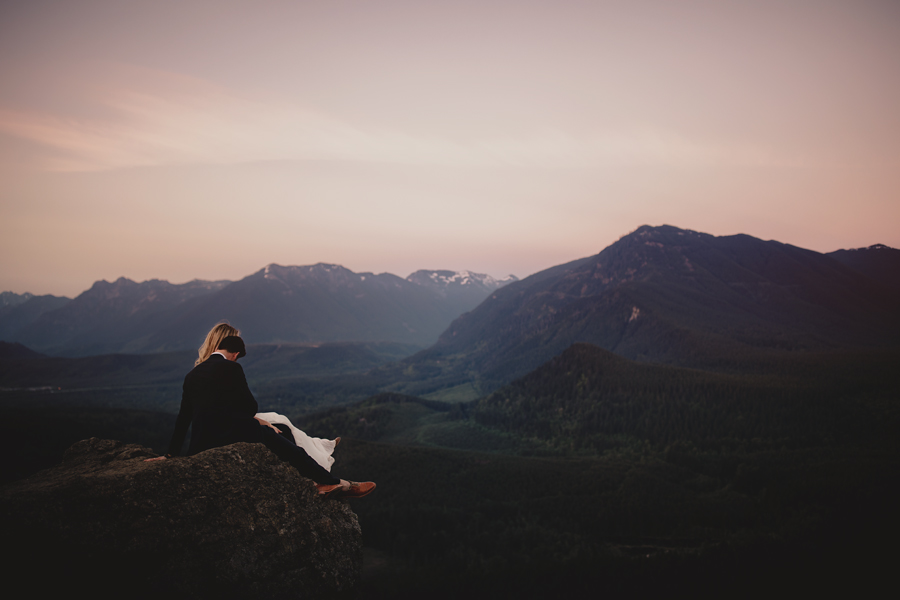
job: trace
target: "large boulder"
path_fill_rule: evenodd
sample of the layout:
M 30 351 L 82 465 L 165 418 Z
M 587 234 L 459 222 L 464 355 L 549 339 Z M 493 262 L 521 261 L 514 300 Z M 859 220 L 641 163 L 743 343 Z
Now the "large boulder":
M 361 532 L 356 516 L 344 501 L 319 499 L 313 484 L 260 444 L 239 443 L 183 458 L 144 462 L 155 454 L 145 447 L 92 438 L 76 443 L 67 451 L 61 464 L 0 489 L 2 527 L 9 570 L 32 596 L 44 591 L 86 592 L 94 596 L 224 598 L 323 598 L 351 595 L 360 578 L 362 562 Z

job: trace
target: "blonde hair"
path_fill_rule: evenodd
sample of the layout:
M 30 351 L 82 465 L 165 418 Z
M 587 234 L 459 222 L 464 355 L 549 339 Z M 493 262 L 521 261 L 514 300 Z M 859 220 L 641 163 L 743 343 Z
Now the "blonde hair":
M 216 325 L 209 331 L 203 344 L 198 350 L 199 358 L 194 362 L 196 366 L 208 359 L 210 355 L 216 351 L 219 345 L 224 338 L 230 336 L 240 336 L 240 331 L 230 325 L 225 321 Z

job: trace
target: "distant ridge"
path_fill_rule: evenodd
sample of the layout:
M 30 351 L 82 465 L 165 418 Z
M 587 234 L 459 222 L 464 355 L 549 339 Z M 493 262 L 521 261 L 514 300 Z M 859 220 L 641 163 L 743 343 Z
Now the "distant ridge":
M 480 273 L 445 271 L 418 271 L 405 279 L 391 274 L 355 273 L 339 265 L 322 263 L 306 266 L 285 266 L 271 264 L 238 281 L 192 281 L 181 285 L 155 279 L 138 283 L 123 277 L 113 282 L 100 281 L 73 300 L 68 300 L 23 318 L 25 308 L 36 304 L 38 297 L 23 301 L 17 296 L 9 299 L 17 305 L 0 309 L 1 339 L 23 343 L 37 351 L 66 356 L 85 356 L 120 352 L 139 353 L 196 349 L 211 326 L 224 319 L 241 328 L 249 343 L 399 342 L 423 347 L 433 343 L 454 318 L 477 305 L 490 293 L 515 278 L 499 281 Z
M 3 300 L 0 304 L 0 340 L 16 340 L 18 332 L 35 321 L 45 313 L 61 308 L 72 301 L 68 298 L 49 295 L 37 296 L 27 293 L 21 295 L 10 292 L 3 292 L 0 296 Z
M 26 302 L 35 296 L 31 293 L 17 294 L 9 291 L 0 292 L 0 309 L 15 306 Z
M 224 281 L 213 282 L 196 280 L 183 284 L 173 284 L 158 279 L 138 283 L 123 277 L 113 282 L 96 281 L 91 288 L 59 308 L 42 313 L 38 318 L 17 330 L 11 340 L 18 341 L 33 349 L 53 354 L 66 354 L 78 356 L 116 352 L 138 352 L 145 348 L 143 341 L 163 325 L 169 312 L 184 303 L 219 290 L 230 282 Z
M 45 358 L 47 356 L 37 352 L 36 352 L 18 343 L 11 343 L 0 341 L 0 360 L 28 360 L 41 358 Z

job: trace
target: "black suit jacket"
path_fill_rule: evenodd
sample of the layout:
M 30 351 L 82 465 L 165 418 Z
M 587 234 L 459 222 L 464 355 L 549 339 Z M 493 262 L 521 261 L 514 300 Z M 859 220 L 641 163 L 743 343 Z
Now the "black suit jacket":
M 204 439 L 197 439 L 199 431 L 195 421 L 199 414 L 208 422 L 212 419 L 211 425 L 200 429 L 208 432 L 212 426 L 221 435 L 223 427 L 247 427 L 256 424 L 246 422 L 253 419 L 258 410 L 258 405 L 249 389 L 242 367 L 236 362 L 227 360 L 221 354 L 213 354 L 205 361 L 188 373 L 184 380 L 181 406 L 169 449 L 169 454 L 179 454 L 189 426 L 193 420 L 195 424 L 190 450 L 194 452 L 220 445 Z

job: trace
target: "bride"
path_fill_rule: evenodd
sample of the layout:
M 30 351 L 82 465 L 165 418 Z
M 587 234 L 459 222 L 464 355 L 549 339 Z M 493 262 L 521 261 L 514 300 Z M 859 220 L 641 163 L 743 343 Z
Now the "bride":
M 320 465 L 326 470 L 330 472 L 335 459 L 331 456 L 341 437 L 331 440 L 311 437 L 293 425 L 287 417 L 274 412 L 265 413 L 257 413 L 255 417 L 260 424 L 271 427 L 303 449 Z M 195 366 L 207 360 L 226 336 L 240 336 L 239 330 L 226 323 L 219 323 L 210 330 L 198 352 L 199 356 L 195 362 Z

